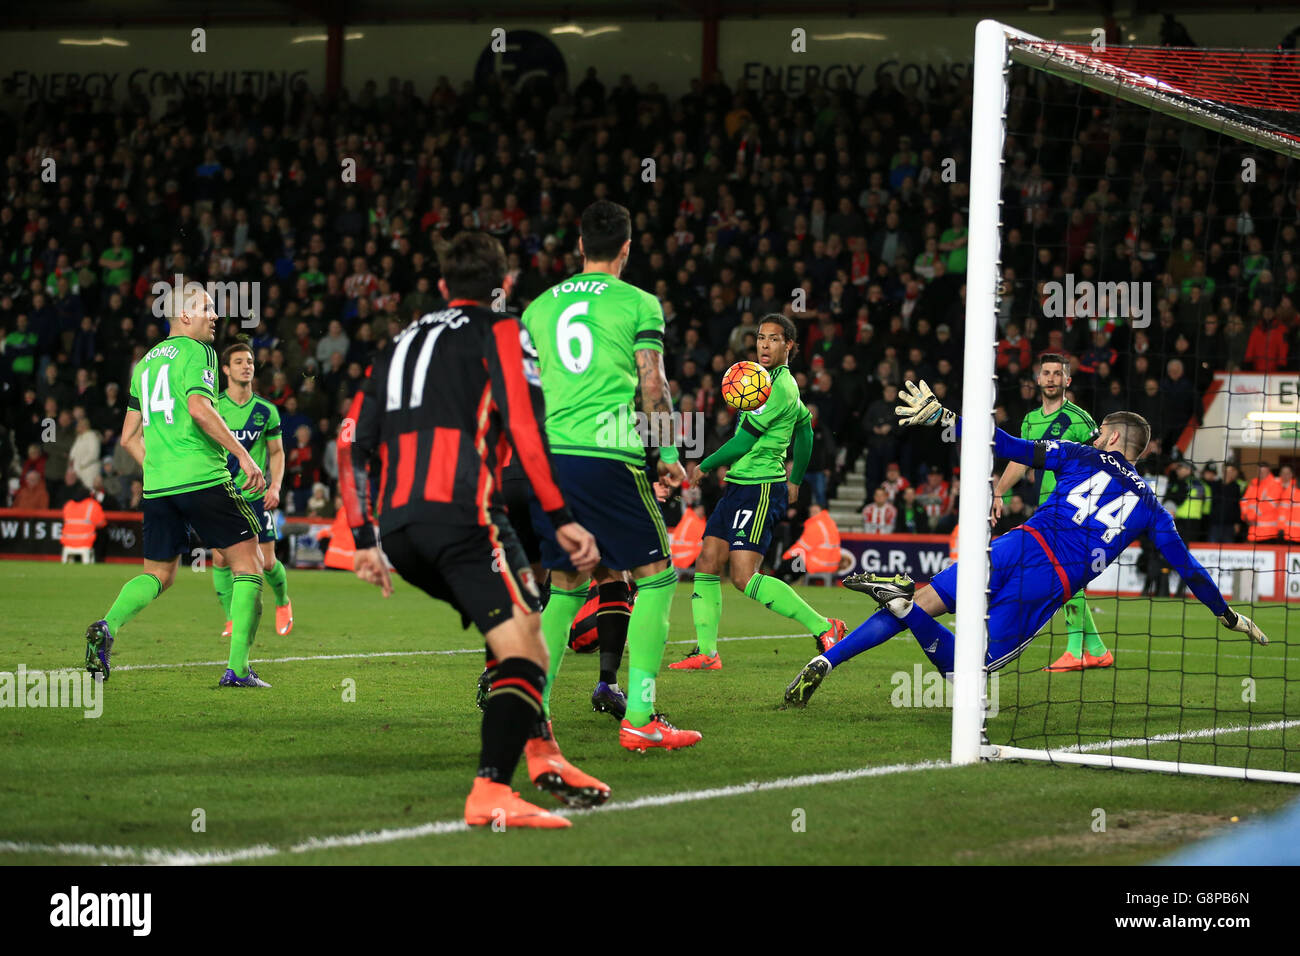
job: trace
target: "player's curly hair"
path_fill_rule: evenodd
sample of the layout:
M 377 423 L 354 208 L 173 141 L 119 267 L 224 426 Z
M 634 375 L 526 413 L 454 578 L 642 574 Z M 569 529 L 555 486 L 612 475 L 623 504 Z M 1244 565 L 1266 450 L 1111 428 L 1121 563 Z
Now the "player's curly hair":
M 1131 462 L 1136 462 L 1144 453 L 1150 441 L 1151 426 L 1143 416 L 1134 412 L 1126 411 L 1117 411 L 1106 416 L 1102 423 L 1120 430 L 1124 457 Z

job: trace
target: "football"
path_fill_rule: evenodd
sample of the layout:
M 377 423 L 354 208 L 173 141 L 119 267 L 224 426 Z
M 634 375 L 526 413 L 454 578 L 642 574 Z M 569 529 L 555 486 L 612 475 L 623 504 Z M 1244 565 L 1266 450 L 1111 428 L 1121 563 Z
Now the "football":
M 767 402 L 771 389 L 771 380 L 767 371 L 757 363 L 750 361 L 741 361 L 732 365 L 724 374 L 721 387 L 722 396 L 728 405 L 740 411 L 750 411 L 760 407 Z

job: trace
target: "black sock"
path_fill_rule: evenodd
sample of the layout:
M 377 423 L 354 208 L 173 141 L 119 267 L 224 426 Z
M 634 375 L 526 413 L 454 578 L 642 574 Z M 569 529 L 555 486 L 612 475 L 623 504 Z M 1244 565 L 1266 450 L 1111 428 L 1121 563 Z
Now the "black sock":
M 617 674 L 623 655 L 626 642 L 631 610 L 630 603 L 631 596 L 629 586 L 623 581 L 602 583 L 599 587 L 600 604 L 597 619 L 597 627 L 599 647 L 599 680 L 611 684 L 617 683 Z
M 545 609 L 549 600 L 551 587 L 551 581 L 549 572 L 539 585 L 539 591 L 540 607 L 543 611 Z
M 512 657 L 499 662 L 496 671 L 496 677 L 486 703 L 481 732 L 482 745 L 477 776 L 509 785 L 525 744 L 542 712 L 542 696 L 546 679 L 545 671 L 530 660 Z

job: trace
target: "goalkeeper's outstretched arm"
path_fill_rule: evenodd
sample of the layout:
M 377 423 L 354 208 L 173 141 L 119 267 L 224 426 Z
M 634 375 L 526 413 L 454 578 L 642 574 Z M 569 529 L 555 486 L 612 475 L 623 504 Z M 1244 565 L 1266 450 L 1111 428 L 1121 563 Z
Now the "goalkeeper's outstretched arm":
M 1251 619 L 1231 609 L 1203 566 L 1190 552 L 1176 529 L 1172 518 L 1163 509 L 1157 513 L 1153 527 L 1149 531 L 1152 542 L 1170 565 L 1188 585 L 1194 595 L 1214 613 L 1224 625 L 1230 629 L 1247 635 L 1254 641 L 1262 645 L 1269 643 L 1267 637 Z

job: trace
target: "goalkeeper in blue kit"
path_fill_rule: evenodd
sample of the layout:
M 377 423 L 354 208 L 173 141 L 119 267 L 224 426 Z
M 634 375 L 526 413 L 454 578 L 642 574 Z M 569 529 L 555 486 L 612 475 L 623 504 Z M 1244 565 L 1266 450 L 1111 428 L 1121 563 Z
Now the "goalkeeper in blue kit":
M 987 671 L 995 671 L 1015 659 L 1065 602 L 1112 563 L 1143 532 L 1199 598 L 1225 626 L 1265 645 L 1268 638 L 1249 618 L 1230 609 L 1203 566 L 1189 552 L 1169 515 L 1130 462 L 1142 455 L 1150 439 L 1150 426 L 1139 414 L 1117 411 L 1103 419 L 1098 437 L 1090 445 L 1054 440 L 1031 441 L 1015 438 L 998 428 L 995 433 L 995 455 L 1056 474 L 1056 489 L 1026 523 L 993 541 L 989 556 Z M 863 573 L 846 578 L 843 585 L 874 598 L 882 609 L 827 651 L 810 661 L 785 691 L 785 704 L 802 707 L 833 667 L 910 629 L 930 661 L 945 675 L 953 671 L 954 635 L 935 619 L 956 609 L 956 562 L 936 576 L 918 595 L 910 577 Z M 896 412 L 903 426 L 954 425 L 961 431 L 959 416 L 940 405 L 925 383 L 908 383 Z

